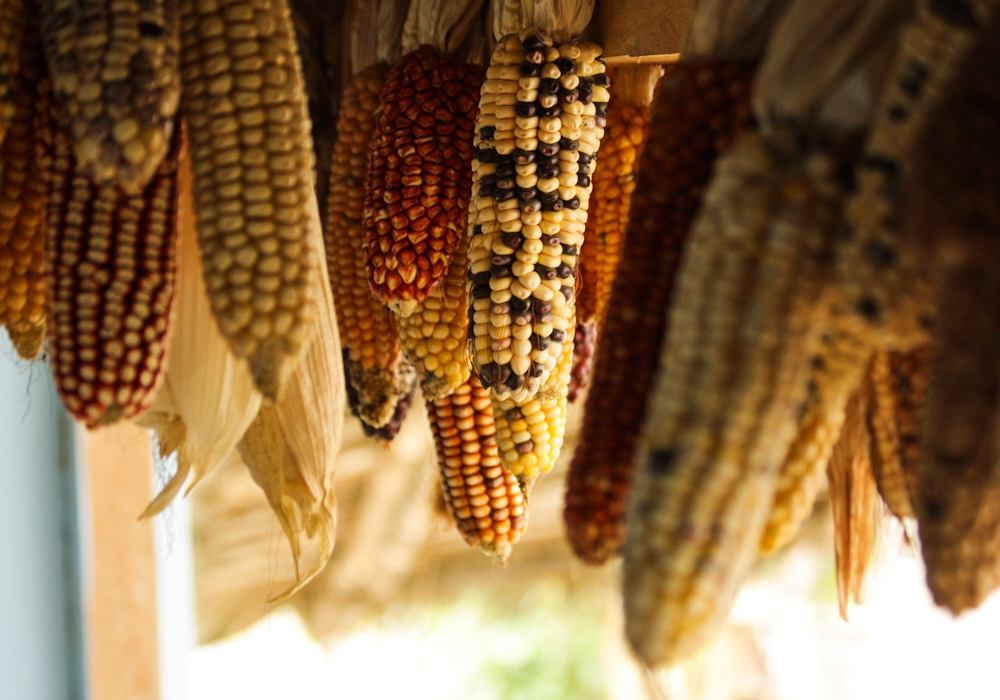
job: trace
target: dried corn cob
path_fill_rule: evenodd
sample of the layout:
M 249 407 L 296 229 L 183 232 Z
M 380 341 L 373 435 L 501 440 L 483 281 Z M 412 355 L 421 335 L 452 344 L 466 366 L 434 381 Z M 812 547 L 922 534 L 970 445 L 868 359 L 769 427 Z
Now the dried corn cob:
M 180 145 L 180 129 L 175 132 L 170 149 L 141 195 L 128 195 L 118 186 L 96 184 L 76 166 L 69 136 L 55 124 L 54 105 L 43 103 L 38 135 L 42 148 L 40 165 L 47 178 L 49 200 L 45 223 L 47 246 L 47 288 L 50 301 L 49 333 L 52 349 L 52 366 L 59 392 L 69 413 L 92 428 L 137 416 L 150 407 L 164 373 L 166 346 L 173 302 L 176 259 L 177 164 Z
M 353 385 L 352 374 L 348 364 L 350 360 L 348 352 L 345 347 L 343 351 L 345 383 L 349 406 L 352 414 L 360 420 L 363 432 L 368 437 L 372 437 L 384 443 L 388 443 L 393 440 L 401 427 L 407 415 L 416 391 L 416 380 L 410 364 L 404 360 L 403 366 L 410 368 L 408 390 L 404 393 L 398 394 L 392 393 L 393 410 L 388 420 L 381 426 L 377 428 L 371 426 L 362 416 L 364 405 L 358 392 Z
M 0 146 L 0 323 L 6 326 L 21 359 L 33 359 L 42 349 L 46 327 L 44 266 L 45 262 L 45 237 L 42 225 L 45 202 L 45 184 L 36 153 L 37 148 L 35 123 L 37 73 L 27 66 L 20 76 L 26 78 L 11 97 L 14 112 L 7 129 L 8 136 Z
M 449 512 L 463 537 L 470 546 L 476 546 L 505 563 L 526 526 L 527 514 L 525 500 L 515 476 L 501 467 L 489 392 L 481 387 L 475 377 L 471 377 L 450 395 L 425 404 L 437 449 L 443 495 Z
M 473 366 L 483 386 L 493 391 L 496 398 L 524 404 L 547 382 L 572 336 L 575 277 L 591 191 L 591 174 L 606 121 L 609 82 L 597 45 L 586 42 L 553 47 L 550 37 L 533 29 L 525 29 L 518 35 L 508 35 L 498 42 L 483 90 L 477 127 L 473 201 L 470 207 L 473 235 L 470 251 L 470 337 L 473 342 Z
M 597 340 L 597 322 L 583 323 L 578 321 L 575 326 L 573 353 L 573 364 L 571 372 L 571 379 L 567 397 L 569 402 L 575 402 L 584 388 L 588 387 L 593 366 L 593 357 L 595 352 Z
M 337 126 L 337 140 L 333 150 L 326 238 L 326 252 L 331 284 L 337 309 L 337 319 L 344 352 L 344 365 L 351 411 L 364 421 L 366 433 L 372 431 L 382 440 L 391 440 L 405 416 L 406 403 L 400 403 L 401 399 L 411 393 L 415 384 L 413 371 L 403 354 L 393 316 L 369 291 L 365 269 L 363 242 L 364 190 L 372 137 L 375 132 L 376 112 L 386 72 L 384 66 L 371 66 L 352 78 L 343 92 Z M 396 429 L 383 429 L 391 423 Z
M 798 432 L 782 465 L 769 519 L 761 540 L 760 551 L 763 555 L 776 551 L 791 542 L 810 513 L 817 494 L 822 486 L 834 446 L 840 438 L 845 419 L 848 401 L 859 385 L 869 356 L 869 346 L 844 327 L 838 327 L 835 320 L 832 329 L 824 336 L 820 350 L 812 359 L 812 375 L 809 386 L 809 395 L 804 414 L 799 423 Z
M 606 134 L 602 143 L 601 156 L 593 176 L 594 200 L 585 231 L 586 244 L 581 249 L 580 266 L 583 282 L 577 302 L 577 317 L 583 322 L 596 321 L 602 324 L 619 262 L 622 243 L 626 230 L 633 191 L 636 185 L 636 170 L 644 143 L 647 120 L 646 110 L 624 104 L 616 98 L 608 108 Z
M 38 14 L 37 6 L 29 0 L 6 0 L 0 7 L 0 144 L 4 140 L 7 130 L 14 119 L 18 108 L 19 96 L 24 90 L 26 77 L 32 80 L 30 75 L 38 58 Z M 32 78 L 37 81 L 37 75 Z
M 748 105 L 751 71 L 721 62 L 682 63 L 662 81 L 655 95 L 649 129 L 653 136 L 643 158 L 646 176 L 640 175 L 633 201 L 633 211 L 622 252 L 629 274 L 618 277 L 613 285 L 591 388 L 586 404 L 580 444 L 575 452 L 568 477 L 565 515 L 567 534 L 577 556 L 590 563 L 604 563 L 624 542 L 625 499 L 631 479 L 634 447 L 657 365 L 659 347 L 664 336 L 674 276 L 690 224 L 701 203 L 701 192 L 712 173 L 714 161 L 752 121 Z
M 310 227 L 319 227 L 315 203 L 312 141 L 302 74 L 286 0 L 261 3 L 238 0 L 203 3 L 192 0 L 180 0 L 184 113 L 188 126 L 193 167 L 197 224 L 204 260 L 205 280 L 216 321 L 237 356 L 247 358 L 258 389 L 268 398 L 276 398 L 285 375 L 291 370 L 314 325 L 316 311 L 314 278 L 318 266 L 317 253 L 309 238 Z
M 923 346 L 908 352 L 880 351 L 873 358 L 867 381 L 868 428 L 872 441 L 871 459 L 873 472 L 880 494 L 890 510 L 900 518 L 914 516 L 912 500 L 916 491 L 917 470 L 920 459 L 920 415 L 926 395 L 928 366 L 930 357 L 929 347 Z
M 42 0 L 42 36 L 57 100 L 66 116 L 59 123 L 67 128 L 81 173 L 103 185 L 118 184 L 130 195 L 142 192 L 168 150 L 180 97 L 179 50 L 177 6 L 170 0 Z
M 638 466 L 630 504 L 624 574 L 626 630 L 633 647 L 648 664 L 674 660 L 697 649 L 721 623 L 756 554 L 777 484 L 778 472 L 795 433 L 797 415 L 806 399 L 809 363 L 825 321 L 826 294 L 832 273 L 830 259 L 844 186 L 837 180 L 843 148 L 790 129 L 776 129 L 765 138 L 756 133 L 744 136 L 729 155 L 720 160 L 681 262 L 669 317 L 669 328 L 636 462 Z
M 451 261 L 445 278 L 425 299 L 416 303 L 412 315 L 397 318 L 400 338 L 410 360 L 416 367 L 421 379 L 421 388 L 425 401 L 432 401 L 450 394 L 468 381 L 470 369 L 466 356 L 466 339 L 468 324 L 468 297 L 466 289 L 467 240 L 464 236 Z
M 372 148 L 366 188 L 364 235 L 366 267 L 372 292 L 401 316 L 412 314 L 415 305 L 433 291 L 445 276 L 466 223 L 469 192 L 471 187 L 469 168 L 473 155 L 472 137 L 482 75 L 481 68 L 442 55 L 427 45 L 405 55 L 389 74 L 381 99 L 382 110 Z

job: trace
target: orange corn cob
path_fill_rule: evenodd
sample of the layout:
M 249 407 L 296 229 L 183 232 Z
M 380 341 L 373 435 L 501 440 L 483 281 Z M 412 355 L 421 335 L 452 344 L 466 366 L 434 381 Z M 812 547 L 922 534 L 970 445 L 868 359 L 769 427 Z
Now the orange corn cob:
M 524 496 L 514 475 L 502 468 L 498 452 L 490 395 L 472 376 L 451 395 L 426 403 L 429 418 L 437 449 L 443 496 L 449 512 L 463 537 L 470 546 L 476 546 L 505 563 L 527 524 L 527 510 Z
M 631 479 L 634 447 L 658 363 L 674 276 L 687 232 L 701 202 L 701 193 L 712 174 L 714 161 L 752 121 L 748 104 L 751 71 L 724 63 L 708 62 L 680 65 L 659 84 L 652 108 L 648 138 L 636 190 L 632 198 L 632 212 L 622 251 L 623 271 L 614 280 L 602 331 L 602 349 L 597 356 L 578 447 L 571 463 L 567 486 L 565 518 L 568 537 L 578 557 L 590 563 L 602 563 L 619 550 L 623 542 L 625 502 Z
M 389 74 L 381 98 L 381 112 L 372 149 L 366 187 L 364 234 L 367 276 L 373 293 L 401 315 L 408 315 L 443 279 L 466 224 L 468 203 L 471 192 L 471 165 L 473 154 L 473 133 L 483 69 L 442 55 L 427 45 L 405 55 Z
M 15 116 L 27 69 L 31 70 L 37 60 L 39 48 L 38 7 L 32 0 L 7 0 L 0 4 L 0 143 L 4 140 L 7 130 Z

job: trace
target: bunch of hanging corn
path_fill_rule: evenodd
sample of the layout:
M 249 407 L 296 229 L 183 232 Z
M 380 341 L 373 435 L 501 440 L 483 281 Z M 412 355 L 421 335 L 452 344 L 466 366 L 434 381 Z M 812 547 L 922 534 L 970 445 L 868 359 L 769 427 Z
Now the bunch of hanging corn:
M 378 105 L 387 70 L 381 66 L 372 66 L 354 76 L 343 91 L 337 125 L 337 140 L 333 150 L 325 243 L 329 275 L 337 310 L 337 317 L 344 355 L 345 373 L 351 410 L 364 422 L 366 431 L 371 431 L 384 440 L 391 440 L 396 430 L 385 428 L 392 423 L 398 431 L 415 384 L 414 371 L 403 355 L 393 316 L 369 291 L 365 267 L 363 235 L 364 196 L 371 142 L 376 126 Z
M 633 452 L 657 364 L 659 348 L 666 330 L 666 309 L 670 304 L 674 277 L 691 221 L 701 205 L 701 191 L 712 175 L 714 161 L 752 121 L 749 108 L 750 70 L 722 61 L 700 61 L 678 65 L 660 84 L 652 103 L 649 129 L 651 136 L 643 156 L 622 252 L 622 274 L 615 278 L 609 298 L 590 392 L 586 404 L 580 444 L 575 452 L 568 477 L 565 516 L 568 537 L 578 557 L 592 563 L 603 563 L 619 549 L 624 541 L 625 500 L 631 479 Z
M 372 147 L 365 194 L 364 246 L 367 275 L 374 295 L 402 316 L 408 315 L 443 281 L 466 224 L 468 201 L 471 184 L 469 166 L 473 156 L 472 138 L 482 73 L 481 68 L 442 55 L 428 45 L 406 55 L 389 74 L 381 98 L 381 110 Z
M 527 504 L 515 476 L 501 466 L 489 393 L 473 376 L 450 395 L 427 403 L 427 410 L 437 449 L 443 496 L 448 510 L 463 537 L 470 546 L 475 546 L 505 562 L 510 555 L 513 546 L 524 532 L 527 522 Z
M 483 88 L 477 127 L 473 201 L 470 209 L 473 227 L 469 257 L 470 327 L 473 366 L 483 386 L 491 390 L 497 399 L 518 403 L 528 401 L 545 385 L 568 349 L 574 330 L 574 287 L 591 189 L 591 173 L 606 121 L 609 83 L 597 44 L 585 42 L 554 47 L 549 36 L 532 28 L 499 40 Z

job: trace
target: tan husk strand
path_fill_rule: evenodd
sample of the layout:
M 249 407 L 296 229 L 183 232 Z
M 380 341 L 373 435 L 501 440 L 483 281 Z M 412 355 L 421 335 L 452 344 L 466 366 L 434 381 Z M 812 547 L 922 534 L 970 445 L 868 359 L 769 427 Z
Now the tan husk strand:
M 483 386 L 491 390 L 497 399 L 526 402 L 546 383 L 572 338 L 577 266 L 587 217 L 595 155 L 604 134 L 610 86 L 597 44 L 586 42 L 554 46 L 551 37 L 534 29 L 526 29 L 499 40 L 484 84 L 477 124 L 473 195 L 470 211 L 472 238 L 469 255 L 470 325 L 473 366 Z
M 620 549 L 624 541 L 625 500 L 631 480 L 634 448 L 658 361 L 676 271 L 690 223 L 701 205 L 701 192 L 712 174 L 714 161 L 752 121 L 749 109 L 751 71 L 721 62 L 698 62 L 680 65 L 660 83 L 651 110 L 650 133 L 636 190 L 632 197 L 632 214 L 621 253 L 627 271 L 614 279 L 586 405 L 580 443 L 571 463 L 567 484 L 565 519 L 567 534 L 577 556 L 590 563 L 602 563 Z
M 152 177 L 169 147 L 180 96 L 179 49 L 177 6 L 173 0 L 41 0 L 42 36 L 56 97 L 63 110 L 60 124 L 68 130 L 80 171 L 101 184 L 117 184 L 130 194 L 139 194 Z
M 385 304 L 404 317 L 443 280 L 465 227 L 471 184 L 472 139 L 483 69 L 440 54 L 429 45 L 405 55 L 389 74 L 381 98 L 381 108 L 367 176 L 364 231 L 366 269 L 372 292 Z
M 313 329 L 316 313 L 314 281 L 320 252 L 310 242 L 309 229 L 319 225 L 315 200 L 311 128 L 301 68 L 286 0 L 261 4 L 247 0 L 220 0 L 216 2 L 180 0 L 180 12 L 184 93 L 182 111 L 188 123 L 194 182 L 196 220 L 204 261 L 205 280 L 215 319 L 236 355 L 248 359 L 258 389 L 273 400 Z
M 51 116 L 40 119 L 39 136 L 41 147 L 40 165 L 46 174 L 49 197 L 45 222 L 47 287 L 50 304 L 48 329 L 51 346 L 51 362 L 58 390 L 69 413 L 91 428 L 138 416 L 151 406 L 166 367 L 165 354 L 173 302 L 176 261 L 177 172 L 181 130 L 174 133 L 172 146 L 141 195 L 128 195 L 119 186 L 95 184 L 76 164 L 68 135 L 54 123 L 52 101 L 44 101 L 41 108 Z
M 501 467 L 489 392 L 481 387 L 475 377 L 471 377 L 448 396 L 426 403 L 428 416 L 436 444 L 443 496 L 448 510 L 460 533 L 470 546 L 476 546 L 505 563 L 527 525 L 527 505 L 515 476 Z

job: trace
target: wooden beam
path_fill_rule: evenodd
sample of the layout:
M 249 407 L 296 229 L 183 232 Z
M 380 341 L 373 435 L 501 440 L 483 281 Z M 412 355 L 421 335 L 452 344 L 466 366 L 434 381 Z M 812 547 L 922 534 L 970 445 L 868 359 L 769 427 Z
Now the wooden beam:
M 634 56 L 630 55 L 603 56 L 602 59 L 606 65 L 613 66 L 644 65 L 664 65 L 677 63 L 680 58 L 680 53 L 671 53 L 669 54 L 661 54 Z

